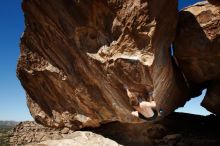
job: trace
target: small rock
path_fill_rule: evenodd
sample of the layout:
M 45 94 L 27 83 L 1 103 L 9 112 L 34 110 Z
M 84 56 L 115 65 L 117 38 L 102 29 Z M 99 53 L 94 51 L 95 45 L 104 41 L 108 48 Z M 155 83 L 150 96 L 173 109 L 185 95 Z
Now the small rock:
M 164 137 L 166 135 L 166 131 L 165 127 L 164 127 L 161 125 L 160 125 L 157 124 L 153 125 L 147 129 L 148 137 L 155 139 L 159 139 Z
M 61 132 L 62 134 L 66 134 L 69 133 L 69 128 L 66 127 L 62 129 Z
M 170 145 L 175 144 L 178 142 L 182 139 L 182 135 L 180 134 L 170 134 L 172 135 L 168 135 L 164 137 L 163 136 L 163 140 L 169 144 L 172 144 Z

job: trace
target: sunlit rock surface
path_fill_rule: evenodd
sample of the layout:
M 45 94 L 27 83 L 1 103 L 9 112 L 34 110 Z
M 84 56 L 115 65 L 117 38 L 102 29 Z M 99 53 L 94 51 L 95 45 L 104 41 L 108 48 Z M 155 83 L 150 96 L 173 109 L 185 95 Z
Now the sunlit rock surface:
M 197 4 L 193 6 L 188 7 L 180 12 L 177 34 L 174 45 L 174 52 L 176 59 L 188 82 L 191 89 L 191 96 L 198 96 L 203 89 L 207 88 L 207 93 L 202 103 L 202 105 L 208 110 L 220 116 L 220 7 L 212 5 L 207 2 L 203 2 Z
M 188 98 L 188 89 L 180 71 L 176 67 L 171 59 L 169 48 L 171 43 L 174 39 L 176 28 L 178 13 L 176 0 L 129 0 L 125 1 L 121 0 L 95 0 L 91 1 L 85 0 L 24 0 L 22 5 L 25 17 L 26 28 L 21 40 L 21 55 L 18 62 L 17 70 L 17 74 L 27 94 L 27 99 L 29 108 L 32 115 L 36 121 L 45 125 L 55 127 L 67 127 L 75 129 L 86 127 L 96 127 L 102 124 L 114 121 L 129 123 L 144 122 L 130 113 L 135 110 L 146 117 L 148 113 L 152 114 L 152 108 L 144 109 L 138 105 L 143 101 L 149 102 L 152 101 L 156 103 L 155 111 L 160 115 L 167 115 L 173 111 L 178 107 L 183 105 Z

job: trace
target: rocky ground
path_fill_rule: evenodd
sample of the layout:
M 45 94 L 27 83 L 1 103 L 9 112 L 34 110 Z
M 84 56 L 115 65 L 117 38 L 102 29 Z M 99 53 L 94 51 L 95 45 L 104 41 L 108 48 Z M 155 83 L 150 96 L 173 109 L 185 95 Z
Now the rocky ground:
M 213 115 L 207 116 L 202 116 L 186 114 L 178 113 L 174 113 L 163 120 L 153 123 L 131 124 L 113 123 L 105 124 L 98 128 L 91 128 L 83 129 L 80 131 L 73 131 L 67 128 L 61 129 L 55 129 L 44 127 L 34 122 L 23 122 L 18 125 L 14 130 L 12 135 L 9 141 L 14 145 L 23 145 L 28 144 L 28 146 L 94 146 L 98 146 L 102 145 L 109 146 L 116 146 L 120 145 L 129 146 L 136 146 L 134 145 L 143 146 L 216 146 L 220 145 L 220 136 L 219 131 L 220 127 L 219 123 L 220 119 Z
M 21 145 L 27 144 L 30 143 L 37 143 L 43 141 L 57 139 L 61 139 L 65 137 L 67 135 L 72 133 L 74 132 L 66 128 L 62 129 L 55 129 L 42 126 L 33 121 L 25 121 L 27 122 L 22 122 L 15 128 L 14 128 L 12 137 L 10 138 L 10 142 L 14 145 L 18 144 Z

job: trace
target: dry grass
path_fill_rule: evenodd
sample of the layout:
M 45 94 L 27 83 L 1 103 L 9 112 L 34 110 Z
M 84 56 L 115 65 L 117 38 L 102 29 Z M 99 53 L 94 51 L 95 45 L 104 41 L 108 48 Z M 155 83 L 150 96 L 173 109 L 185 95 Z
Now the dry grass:
M 0 146 L 10 146 L 9 141 L 10 132 L 12 128 L 10 127 L 0 127 Z

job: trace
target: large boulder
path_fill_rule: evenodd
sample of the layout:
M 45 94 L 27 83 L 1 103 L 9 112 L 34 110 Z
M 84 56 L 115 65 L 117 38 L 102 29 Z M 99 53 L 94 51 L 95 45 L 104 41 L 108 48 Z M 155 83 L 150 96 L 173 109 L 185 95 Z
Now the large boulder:
M 204 100 L 203 99 L 202 105 L 208 110 L 216 114 L 220 115 L 220 14 L 220 8 L 207 2 L 202 2 L 186 8 L 182 10 L 179 14 L 179 21 L 177 33 L 176 38 L 174 44 L 174 53 L 177 61 L 186 78 L 191 89 L 191 97 L 200 95 L 203 89 L 207 88 L 207 93 Z
M 188 89 L 182 75 L 172 61 L 169 49 L 171 43 L 174 39 L 178 15 L 177 4 L 177 0 L 92 0 L 24 0 L 22 5 L 24 13 L 26 28 L 21 41 L 21 55 L 18 62 L 17 71 L 17 75 L 26 91 L 28 104 L 31 113 L 36 121 L 45 125 L 55 127 L 67 127 L 75 129 L 86 127 L 95 127 L 108 122 L 117 121 L 128 123 L 144 122 L 148 118 L 155 115 L 167 115 L 173 111 L 178 107 L 183 105 L 188 98 Z M 139 116 L 131 111 L 138 111 L 142 118 L 136 117 L 131 114 Z M 144 106 L 150 103 L 155 106 L 149 107 Z

